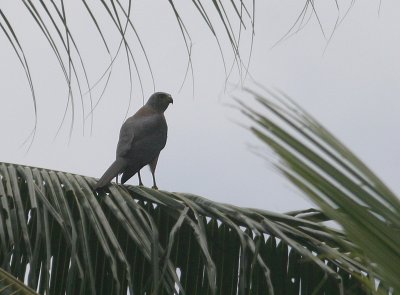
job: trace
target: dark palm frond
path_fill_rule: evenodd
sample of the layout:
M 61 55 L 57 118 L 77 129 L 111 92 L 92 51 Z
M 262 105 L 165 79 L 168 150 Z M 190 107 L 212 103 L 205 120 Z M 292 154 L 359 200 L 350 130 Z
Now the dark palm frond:
M 360 160 L 347 148 L 327 130 L 283 93 L 264 90 L 264 95 L 260 95 L 254 91 L 246 89 L 261 104 L 262 110 L 257 110 L 242 104 L 244 112 L 256 125 L 250 128 L 254 134 L 276 152 L 280 160 L 276 165 L 281 172 L 285 176 L 307 196 L 317 204 L 325 215 L 339 223 L 343 228 L 350 243 L 345 246 L 352 254 L 357 256 L 361 263 L 367 267 L 371 285 L 374 285 L 374 278 L 378 278 L 396 290 L 400 290 L 400 283 L 398 275 L 398 266 L 400 262 L 400 202 L 398 197 Z
M 61 172 L 0 162 L 0 266 L 41 294 L 126 294 L 127 290 L 132 294 L 299 294 L 301 288 L 302 294 L 346 294 L 354 289 L 364 295 L 360 280 L 369 271 L 354 253 L 348 251 L 353 245 L 341 231 L 325 226 L 326 216 L 315 210 L 303 211 L 280 214 L 258 209 L 243 208 L 211 201 L 196 195 L 152 190 L 144 187 L 110 185 L 105 192 L 98 195 L 91 189 L 95 182 L 93 178 Z

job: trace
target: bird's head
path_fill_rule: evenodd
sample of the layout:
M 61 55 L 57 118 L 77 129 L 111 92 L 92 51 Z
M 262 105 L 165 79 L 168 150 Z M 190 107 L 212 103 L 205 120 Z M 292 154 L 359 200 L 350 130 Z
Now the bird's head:
M 146 104 L 150 106 L 156 110 L 160 112 L 164 112 L 167 108 L 170 103 L 173 103 L 173 100 L 170 94 L 163 92 L 157 92 L 153 94 L 152 94 L 148 100 Z

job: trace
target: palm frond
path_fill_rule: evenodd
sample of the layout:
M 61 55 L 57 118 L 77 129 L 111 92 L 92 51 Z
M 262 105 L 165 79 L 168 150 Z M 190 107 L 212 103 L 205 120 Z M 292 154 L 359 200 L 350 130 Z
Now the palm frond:
M 68 89 L 68 94 L 64 117 L 60 123 L 58 133 L 66 118 L 67 113 L 71 109 L 71 119 L 70 134 L 73 130 L 77 106 L 75 92 L 78 94 L 82 110 L 83 122 L 85 122 L 87 116 L 91 116 L 94 109 L 100 101 L 111 77 L 113 65 L 117 57 L 124 51 L 126 55 L 130 86 L 129 101 L 131 101 L 134 84 L 138 84 L 142 96 L 144 96 L 143 81 L 142 75 L 146 66 L 155 89 L 155 84 L 153 72 L 147 52 L 137 30 L 134 25 L 132 11 L 133 4 L 131 0 L 121 1 L 117 0 L 107 1 L 100 1 L 97 5 L 83 0 L 81 9 L 87 13 L 88 23 L 93 25 L 101 43 L 110 58 L 110 62 L 103 72 L 96 78 L 89 77 L 89 71 L 85 63 L 85 56 L 81 53 L 79 39 L 70 24 L 75 21 L 68 3 L 64 1 L 48 3 L 44 1 L 37 2 L 25 0 L 21 0 L 23 9 L 27 11 L 32 20 L 32 24 L 37 27 L 50 47 L 65 79 L 65 83 Z M 252 12 L 247 6 L 252 6 L 254 11 L 254 5 L 232 1 L 227 4 L 217 1 L 213 1 L 211 10 L 215 9 L 221 24 L 225 28 L 225 32 L 232 47 L 239 70 L 242 66 L 237 35 L 231 23 L 238 18 L 242 28 L 247 19 L 252 23 Z M 19 32 L 15 31 L 13 24 L 17 20 L 7 17 L 7 11 L 0 6 L 0 26 L 8 41 L 14 50 L 26 74 L 32 94 L 36 119 L 37 113 L 36 107 L 37 101 L 27 58 L 23 49 L 23 43 L 19 39 Z M 192 43 L 189 32 L 183 20 L 182 14 L 175 2 L 170 0 L 169 1 L 172 12 L 176 18 L 184 40 L 188 56 L 188 67 L 193 75 L 191 56 Z M 216 39 L 222 55 L 222 48 L 209 11 L 201 1 L 193 1 L 194 8 L 199 12 L 200 16 L 199 20 L 204 22 Z M 105 33 L 104 26 L 115 27 L 119 40 L 115 49 L 113 39 Z M 93 89 L 103 84 L 98 100 L 94 101 L 92 95 Z M 140 58 L 146 61 L 144 68 L 136 60 Z M 231 15 L 226 12 L 227 7 L 236 12 Z M 133 50 L 136 41 L 139 45 L 139 50 Z M 86 105 L 90 105 L 90 111 L 85 110 Z M 101 46 L 95 50 L 101 51 Z M 245 14 L 238 12 L 245 10 Z
M 398 197 L 360 160 L 336 138 L 310 115 L 288 97 L 279 91 L 275 92 L 264 89 L 262 95 L 252 90 L 246 89 L 248 93 L 255 97 L 262 107 L 262 111 L 242 105 L 244 112 L 255 124 L 251 129 L 253 133 L 279 155 L 279 162 L 275 165 L 290 181 L 319 206 L 324 214 L 342 226 L 350 242 L 346 247 L 352 254 L 357 256 L 361 263 L 367 267 L 371 285 L 374 285 L 373 277 L 379 279 L 396 290 L 400 290 L 400 283 L 398 279 L 398 266 L 400 262 L 400 202 Z
M 346 294 L 352 290 L 363 293 L 360 278 L 369 271 L 352 252 L 348 251 L 353 245 L 340 230 L 325 226 L 326 216 L 315 210 L 279 214 L 259 209 L 242 208 L 227 204 L 217 203 L 199 196 L 185 193 L 173 193 L 140 187 L 111 184 L 106 191 L 98 195 L 92 189 L 96 179 L 67 173 L 0 162 L 0 266 L 41 294 L 126 294 L 127 290 L 134 294 L 299 294 L 301 289 L 302 294 Z
M 47 42 L 62 73 L 68 93 L 65 108 L 65 113 L 60 123 L 59 132 L 70 112 L 71 117 L 70 130 L 70 137 L 74 126 L 75 117 L 80 104 L 84 131 L 87 117 L 92 116 L 94 110 L 103 97 L 110 80 L 114 63 L 121 53 L 125 53 L 130 86 L 129 95 L 129 106 L 135 89 L 139 90 L 143 97 L 145 92 L 144 85 L 145 76 L 152 81 L 154 90 L 156 83 L 146 48 L 134 23 L 133 8 L 134 2 L 130 0 L 122 0 L 101 1 L 94 3 L 83 0 L 80 7 L 72 9 L 69 3 L 65 1 L 37 1 L 21 0 L 21 9 L 27 11 L 33 25 L 26 30 L 37 29 L 43 37 L 42 41 Z M 231 74 L 232 70 L 236 68 L 242 82 L 246 78 L 252 53 L 255 30 L 255 0 L 207 1 L 196 0 L 192 1 L 194 11 L 198 12 L 199 18 L 185 17 L 190 13 L 180 7 L 178 1 L 168 0 L 171 11 L 177 21 L 177 27 L 181 33 L 187 53 L 188 63 L 182 86 L 187 78 L 189 72 L 192 76 L 192 81 L 194 90 L 194 71 L 192 65 L 192 45 L 191 32 L 185 19 L 190 19 L 190 23 L 198 22 L 206 26 L 214 37 L 218 47 L 227 80 Z M 109 57 L 109 61 L 102 72 L 94 79 L 86 63 L 87 57 L 82 49 L 82 45 L 79 41 L 79 32 L 73 29 L 73 25 L 76 18 L 73 14 L 78 8 L 87 13 L 88 26 L 93 25 L 93 43 L 100 41 L 100 46 L 96 47 L 98 54 L 104 52 Z M 8 15 L 7 8 L 0 6 L 0 26 L 8 41 L 14 50 L 25 72 L 32 95 L 36 120 L 37 112 L 37 95 L 34 90 L 32 75 L 29 66 L 29 59 L 25 57 L 24 42 L 19 36 L 22 34 L 14 29 L 14 24 L 18 20 Z M 306 0 L 299 17 L 292 28 L 284 35 L 284 39 L 300 30 L 304 25 L 304 17 L 309 14 L 317 19 L 323 33 L 323 25 L 313 1 Z M 339 5 L 336 1 L 337 27 L 342 19 L 340 12 Z M 113 28 L 118 40 L 106 33 L 106 28 Z M 102 87 L 96 100 L 93 93 L 96 87 Z M 242 38 L 246 30 L 252 38 Z M 232 66 L 227 66 L 230 62 L 226 55 L 232 59 Z M 249 42 L 250 46 L 243 46 L 243 42 Z M 91 129 L 93 122 L 93 117 L 91 117 Z M 36 134 L 32 132 L 32 138 Z M 245 62 L 243 56 L 247 58 Z M 140 63 L 144 59 L 144 64 Z
M 37 293 L 35 292 L 30 288 L 25 285 L 10 274 L 6 272 L 1 268 L 0 269 L 0 293 L 4 295 L 16 295 L 14 294 L 23 295 L 37 295 Z

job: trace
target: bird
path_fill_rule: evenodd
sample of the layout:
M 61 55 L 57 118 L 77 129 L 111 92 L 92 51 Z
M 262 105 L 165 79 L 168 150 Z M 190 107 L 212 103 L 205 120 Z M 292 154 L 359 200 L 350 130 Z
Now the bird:
M 116 152 L 116 159 L 97 182 L 94 187 L 95 190 L 101 189 L 107 185 L 115 176 L 118 183 L 118 175 L 122 174 L 121 183 L 123 184 L 138 172 L 139 185 L 143 185 L 141 180 L 140 171 L 144 166 L 149 165 L 153 180 L 153 189 L 158 189 L 155 177 L 155 172 L 160 152 L 166 146 L 168 128 L 164 113 L 170 104 L 173 104 L 173 100 L 170 94 L 163 92 L 156 92 L 151 95 L 145 105 L 138 110 L 135 114 L 127 119 L 121 127 Z

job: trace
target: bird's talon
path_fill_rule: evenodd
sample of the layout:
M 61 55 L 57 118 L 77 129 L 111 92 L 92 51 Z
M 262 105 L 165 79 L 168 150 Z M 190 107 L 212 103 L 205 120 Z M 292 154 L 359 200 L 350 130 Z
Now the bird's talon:
M 152 186 L 152 189 L 158 190 L 158 187 L 156 186 Z

